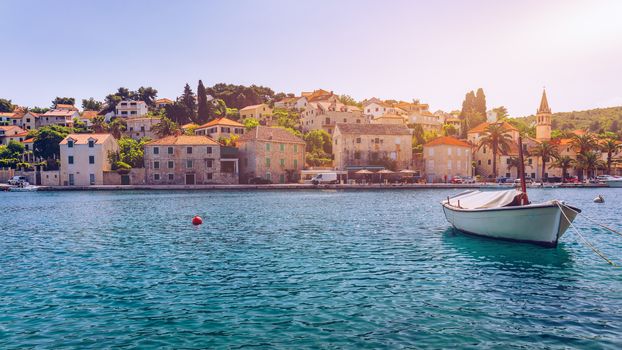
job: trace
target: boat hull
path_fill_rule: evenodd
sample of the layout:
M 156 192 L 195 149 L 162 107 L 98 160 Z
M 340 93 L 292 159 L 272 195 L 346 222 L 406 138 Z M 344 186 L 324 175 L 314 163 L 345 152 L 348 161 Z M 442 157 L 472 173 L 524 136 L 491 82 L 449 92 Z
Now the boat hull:
M 622 186 L 622 179 L 620 180 L 609 180 L 603 181 L 610 187 L 617 188 L 621 188 Z
M 554 201 L 542 204 L 511 207 L 504 207 L 492 209 L 462 209 L 443 203 L 443 209 L 447 220 L 456 229 L 465 233 L 497 239 L 536 244 L 548 247 L 555 247 L 561 237 L 570 225 L 566 217 L 572 222 L 578 213 L 566 207 L 562 209 Z

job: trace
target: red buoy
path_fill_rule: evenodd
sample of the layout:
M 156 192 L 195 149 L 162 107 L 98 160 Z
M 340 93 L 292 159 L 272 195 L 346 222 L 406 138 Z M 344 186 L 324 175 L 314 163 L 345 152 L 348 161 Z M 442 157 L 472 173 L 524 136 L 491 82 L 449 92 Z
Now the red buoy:
M 194 216 L 192 220 L 192 224 L 196 226 L 197 225 L 201 225 L 203 222 L 203 220 L 198 216 Z

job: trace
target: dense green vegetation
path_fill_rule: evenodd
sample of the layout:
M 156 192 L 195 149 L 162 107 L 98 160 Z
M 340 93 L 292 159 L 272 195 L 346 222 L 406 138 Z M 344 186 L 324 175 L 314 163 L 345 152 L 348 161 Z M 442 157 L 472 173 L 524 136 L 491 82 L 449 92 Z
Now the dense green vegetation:
M 622 130 L 622 106 L 616 107 L 600 108 L 581 111 L 563 112 L 553 113 L 552 118 L 552 128 L 564 131 L 570 131 L 579 129 L 586 130 L 597 133 L 601 133 L 607 131 L 617 133 Z M 524 120 L 527 125 L 535 123 L 535 115 L 531 115 L 523 118 L 514 118 Z

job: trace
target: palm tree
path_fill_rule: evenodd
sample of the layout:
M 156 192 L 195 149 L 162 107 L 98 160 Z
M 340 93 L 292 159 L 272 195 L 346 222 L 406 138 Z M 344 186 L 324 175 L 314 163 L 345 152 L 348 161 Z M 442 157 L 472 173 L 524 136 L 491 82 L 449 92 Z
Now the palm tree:
M 606 164 L 607 170 L 607 174 L 609 175 L 611 174 L 612 156 L 622 149 L 622 145 L 619 141 L 614 138 L 610 137 L 605 137 L 607 138 L 602 139 L 601 150 L 607 153 L 607 159 Z
M 562 182 L 566 182 L 565 181 L 567 174 L 567 169 L 573 166 L 576 162 L 574 159 L 569 156 L 565 155 L 566 156 L 559 156 L 555 158 L 550 167 L 554 167 L 562 169 Z
M 519 157 L 509 157 L 507 161 L 507 168 L 510 173 L 513 167 L 517 169 L 517 178 L 520 178 L 520 175 L 523 168 L 524 170 L 525 165 L 524 163 L 522 168 L 521 166 Z
M 532 151 L 534 155 L 539 156 L 542 160 L 541 182 L 545 182 L 545 176 L 546 163 L 550 161 L 558 155 L 558 151 L 556 145 L 546 141 L 545 141 L 538 144 Z
M 504 128 L 502 123 L 492 123 L 486 128 L 484 136 L 479 140 L 478 150 L 481 148 L 486 146 L 490 148 L 493 154 L 492 167 L 493 165 L 493 175 L 496 179 L 497 175 L 497 169 L 496 165 L 497 155 L 499 151 L 505 153 L 509 150 L 510 144 L 512 141 L 511 137 Z
M 115 118 L 109 125 L 109 130 L 113 137 L 117 139 L 120 139 L 123 133 L 124 132 L 125 132 L 127 128 L 127 124 L 125 120 L 121 118 Z
M 572 136 L 571 144 L 580 151 L 577 152 L 581 154 L 591 151 L 598 147 L 598 143 L 596 139 L 592 134 L 587 133 L 583 135 L 576 135 L 576 134 Z
M 582 169 L 583 171 L 587 172 L 588 178 L 592 172 L 592 175 L 595 170 L 604 166 L 603 162 L 600 159 L 600 153 L 592 151 L 589 151 L 584 153 L 578 154 L 577 159 L 578 167 Z
M 96 115 L 92 120 L 92 125 L 91 125 L 93 132 L 98 133 L 104 133 L 108 127 L 108 126 L 105 121 L 105 117 L 101 115 Z
M 162 117 L 159 123 L 152 126 L 152 131 L 160 138 L 176 134 L 179 129 L 179 125 L 170 119 L 166 117 Z

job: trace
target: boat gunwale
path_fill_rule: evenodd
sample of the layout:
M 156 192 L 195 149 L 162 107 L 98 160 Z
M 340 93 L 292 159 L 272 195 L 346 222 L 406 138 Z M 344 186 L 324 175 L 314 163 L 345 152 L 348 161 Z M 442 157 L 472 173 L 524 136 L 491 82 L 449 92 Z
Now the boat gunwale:
M 544 203 L 530 204 L 522 206 L 513 206 L 493 208 L 477 208 L 473 209 L 456 207 L 450 204 L 445 201 L 441 202 L 442 206 L 447 209 L 459 212 L 486 212 L 497 211 L 518 210 L 535 209 L 539 209 L 553 207 L 558 207 L 558 203 L 575 211 L 579 213 L 581 212 L 581 209 L 568 205 L 556 200 L 552 203 Z

